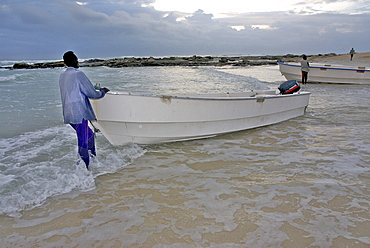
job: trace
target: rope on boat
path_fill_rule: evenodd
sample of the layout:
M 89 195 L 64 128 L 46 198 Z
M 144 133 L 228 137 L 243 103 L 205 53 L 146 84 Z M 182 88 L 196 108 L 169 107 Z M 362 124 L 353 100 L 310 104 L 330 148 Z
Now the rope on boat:
M 93 128 L 94 132 L 94 136 L 96 137 L 96 133 L 99 133 L 101 131 L 97 128 L 96 128 L 92 122 L 93 121 L 89 121 L 91 125 Z

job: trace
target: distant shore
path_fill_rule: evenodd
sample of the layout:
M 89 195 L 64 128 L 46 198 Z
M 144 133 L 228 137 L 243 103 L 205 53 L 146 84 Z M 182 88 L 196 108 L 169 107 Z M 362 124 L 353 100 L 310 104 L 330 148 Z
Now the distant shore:
M 197 55 L 186 57 L 168 57 L 158 58 L 152 57 L 142 58 L 128 57 L 124 58 L 102 59 L 92 59 L 81 62 L 79 67 L 96 67 L 103 66 L 115 68 L 128 67 L 159 66 L 241 66 L 273 65 L 278 63 L 278 61 L 293 62 L 297 62 L 301 60 L 301 55 L 286 54 L 288 55 L 276 56 L 267 55 L 263 56 L 237 56 L 233 57 L 225 56 L 197 56 Z M 363 66 L 370 65 L 370 52 L 365 53 L 359 53 L 354 55 L 354 59 L 351 62 L 348 54 L 344 54 L 338 55 L 334 53 L 313 55 L 307 55 L 310 62 L 325 63 L 335 63 L 345 65 L 359 65 Z M 29 69 L 50 68 L 65 67 L 63 61 L 57 61 L 53 62 L 37 63 L 32 64 L 24 63 L 16 63 L 11 67 L 5 67 L 5 69 Z

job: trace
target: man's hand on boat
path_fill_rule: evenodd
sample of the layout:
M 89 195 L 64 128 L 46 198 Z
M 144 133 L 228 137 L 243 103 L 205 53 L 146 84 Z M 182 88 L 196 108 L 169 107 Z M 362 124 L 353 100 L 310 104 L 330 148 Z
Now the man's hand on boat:
M 106 88 L 102 88 L 99 90 L 102 90 L 106 93 L 110 91 L 110 90 Z

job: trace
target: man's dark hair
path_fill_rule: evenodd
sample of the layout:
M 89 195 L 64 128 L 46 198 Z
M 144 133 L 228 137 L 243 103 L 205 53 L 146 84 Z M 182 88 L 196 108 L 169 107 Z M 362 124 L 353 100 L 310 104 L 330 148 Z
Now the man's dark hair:
M 68 66 L 78 68 L 78 59 L 76 55 L 75 55 L 73 51 L 70 51 L 66 52 L 63 56 L 64 63 Z

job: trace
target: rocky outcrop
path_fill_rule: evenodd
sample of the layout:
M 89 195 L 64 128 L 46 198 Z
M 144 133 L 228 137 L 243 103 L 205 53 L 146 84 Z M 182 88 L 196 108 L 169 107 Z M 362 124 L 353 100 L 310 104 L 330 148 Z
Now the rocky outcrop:
M 202 56 L 178 57 L 172 57 L 156 58 L 152 57 L 146 58 L 136 58 L 132 57 L 126 58 L 117 58 L 102 60 L 104 59 L 91 59 L 80 63 L 80 67 L 92 67 L 105 66 L 114 68 L 127 67 L 156 66 L 224 66 L 228 65 L 235 66 L 252 66 L 278 64 L 276 63 L 282 60 L 288 62 L 296 62 L 301 59 L 301 55 L 296 55 L 288 54 L 283 56 L 247 56 L 225 57 Z M 47 68 L 65 67 L 63 61 L 58 61 L 54 62 L 50 62 L 29 64 L 25 63 L 15 63 L 11 69 L 24 69 Z M 320 55 L 308 55 L 309 58 L 316 58 L 321 56 L 325 57 L 336 56 L 336 54 L 330 53 L 332 54 Z
M 63 67 L 65 66 L 63 61 L 58 61 L 56 62 L 35 63 L 33 64 L 21 63 L 15 63 L 12 68 L 15 69 L 29 69 L 44 68 L 48 68 Z

